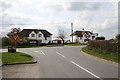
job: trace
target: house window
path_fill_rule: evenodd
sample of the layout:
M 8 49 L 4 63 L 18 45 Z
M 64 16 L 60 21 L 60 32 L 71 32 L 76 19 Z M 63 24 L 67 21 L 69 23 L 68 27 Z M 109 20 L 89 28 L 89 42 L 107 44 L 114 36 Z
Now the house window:
M 45 40 L 47 40 L 47 37 L 45 37 Z
M 31 37 L 35 37 L 35 34 L 31 34 Z
M 95 36 L 92 36 L 92 40 L 94 40 Z
M 79 38 L 82 39 L 82 37 Z
M 43 35 L 39 34 L 39 38 L 40 37 Z

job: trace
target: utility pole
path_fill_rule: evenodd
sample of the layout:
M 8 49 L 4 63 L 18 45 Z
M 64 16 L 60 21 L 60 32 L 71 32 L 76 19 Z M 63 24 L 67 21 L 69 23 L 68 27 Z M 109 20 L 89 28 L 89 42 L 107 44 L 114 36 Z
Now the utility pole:
M 72 44 L 73 42 L 73 23 L 71 21 L 71 28 L 72 40 Z

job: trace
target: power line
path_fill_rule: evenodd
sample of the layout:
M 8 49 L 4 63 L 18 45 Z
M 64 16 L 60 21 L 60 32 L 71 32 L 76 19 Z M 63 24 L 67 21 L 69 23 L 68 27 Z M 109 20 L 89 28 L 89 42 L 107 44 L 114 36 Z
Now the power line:
M 1 25 L 40 25 L 53 24 L 61 24 L 65 25 L 70 23 L 42 23 L 40 24 L 0 24 Z

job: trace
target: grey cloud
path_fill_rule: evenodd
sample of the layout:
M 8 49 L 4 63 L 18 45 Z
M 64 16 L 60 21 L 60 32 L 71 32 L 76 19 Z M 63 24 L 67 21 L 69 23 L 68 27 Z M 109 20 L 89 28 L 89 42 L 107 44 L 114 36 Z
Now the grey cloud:
M 62 6 L 60 5 L 55 5 L 53 6 L 54 5 L 48 7 L 56 11 L 60 11 L 64 10 Z
M 117 33 L 118 35 L 118 30 L 119 30 L 118 26 L 118 22 L 116 22 L 112 24 L 107 25 L 109 26 L 103 29 L 99 29 L 98 27 L 97 31 L 101 34 L 104 34 L 102 35 L 106 37 L 106 39 L 110 39 L 116 36 Z
M 34 22 L 29 18 L 20 18 L 19 16 L 15 16 L 13 17 L 12 15 L 6 14 L 2 14 L 4 15 L 0 15 L 0 22 L 3 22 L 1 23 L 0 24 L 3 28 L 8 27 L 15 25 L 20 25 L 23 24 L 21 25 L 27 24 L 31 24 L 29 23 Z
M 5 10 L 13 6 L 9 3 L 3 2 L 0 1 L 0 6 L 2 10 Z
M 107 3 L 103 3 L 101 2 L 102 3 L 96 2 L 71 2 L 69 8 L 68 6 L 68 10 L 73 11 L 78 11 L 91 10 L 91 11 L 98 10 L 102 8 L 102 5 L 105 5 Z

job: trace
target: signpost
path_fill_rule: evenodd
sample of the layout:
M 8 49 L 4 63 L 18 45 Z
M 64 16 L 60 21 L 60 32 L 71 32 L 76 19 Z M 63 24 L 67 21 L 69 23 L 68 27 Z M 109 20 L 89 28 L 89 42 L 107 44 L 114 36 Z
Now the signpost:
M 71 28 L 72 40 L 72 44 L 73 42 L 73 23 L 71 21 Z
M 11 39 L 14 43 L 15 41 L 15 50 L 12 46 L 10 50 L 8 47 L 8 53 L 9 51 L 12 52 L 16 52 L 16 48 L 17 42 L 21 41 L 20 40 L 20 38 L 19 31 L 20 33 L 20 28 L 12 28 L 11 35 Z
M 17 42 L 21 41 L 20 40 L 20 35 L 18 34 L 15 34 L 11 35 L 11 37 L 12 41 Z

